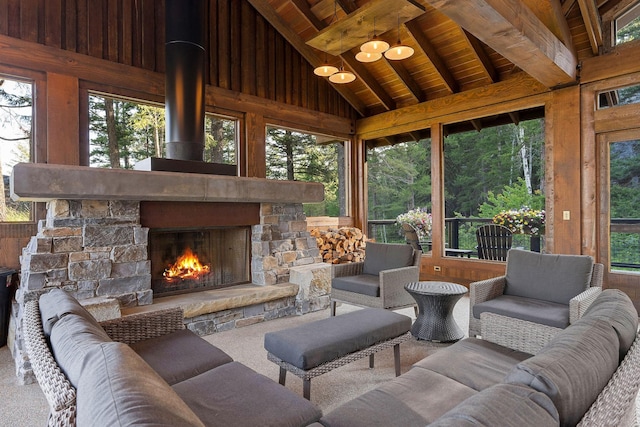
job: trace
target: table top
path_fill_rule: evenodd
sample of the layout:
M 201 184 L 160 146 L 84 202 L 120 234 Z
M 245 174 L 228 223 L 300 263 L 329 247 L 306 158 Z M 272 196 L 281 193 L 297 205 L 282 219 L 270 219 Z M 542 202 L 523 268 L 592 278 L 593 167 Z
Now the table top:
M 449 282 L 429 281 L 422 281 L 418 282 L 412 282 L 405 285 L 405 289 L 410 293 L 428 295 L 462 295 L 467 293 L 468 289 L 461 285 Z

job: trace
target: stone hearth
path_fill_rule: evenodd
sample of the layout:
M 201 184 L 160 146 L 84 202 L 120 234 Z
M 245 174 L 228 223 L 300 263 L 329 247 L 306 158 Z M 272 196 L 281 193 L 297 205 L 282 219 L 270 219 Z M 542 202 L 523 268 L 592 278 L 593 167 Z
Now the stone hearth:
M 185 325 L 199 334 L 208 334 L 276 318 L 318 310 L 328 307 L 330 288 L 330 265 L 323 263 L 314 239 L 309 234 L 301 203 L 322 200 L 322 186 L 314 183 L 276 182 L 261 179 L 160 172 L 97 170 L 89 168 L 23 164 L 14 168 L 11 184 L 12 197 L 19 200 L 47 200 L 47 218 L 39 223 L 38 233 L 23 250 L 21 280 L 12 314 L 9 346 L 16 362 L 16 372 L 20 383 L 34 382 L 22 337 L 21 322 L 23 304 L 55 286 L 69 291 L 88 307 L 98 304 L 104 312 L 105 301 L 117 301 L 116 309 L 125 315 L 140 311 L 159 309 L 168 305 L 181 306 L 185 312 Z M 140 203 L 144 201 L 254 202 L 260 205 L 259 223 L 251 226 L 251 283 L 229 288 L 154 299 L 151 287 L 150 263 L 147 250 L 149 229 L 140 224 Z M 100 195 L 113 197 L 109 200 L 99 199 Z

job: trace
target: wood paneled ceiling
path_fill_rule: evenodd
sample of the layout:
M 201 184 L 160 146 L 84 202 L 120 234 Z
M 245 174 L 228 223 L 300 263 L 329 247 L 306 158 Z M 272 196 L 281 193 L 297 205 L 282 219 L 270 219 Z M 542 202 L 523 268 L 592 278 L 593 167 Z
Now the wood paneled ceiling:
M 314 67 L 327 61 L 337 66 L 344 62 L 344 67 L 356 74 L 357 78 L 353 83 L 332 86 L 364 117 L 369 116 L 480 87 L 511 78 L 518 73 L 526 73 L 547 87 L 552 88 L 575 84 L 579 79 L 579 62 L 602 51 L 603 43 L 602 15 L 630 4 L 631 0 L 409 0 L 424 10 L 422 14 L 399 26 L 401 40 L 415 49 L 415 55 L 402 61 L 391 61 L 384 58 L 372 63 L 360 63 L 355 59 L 359 45 L 337 56 L 328 55 L 306 43 L 322 31 L 361 11 L 376 0 L 247 0 Z M 398 26 L 383 32 L 377 36 L 392 45 L 398 40 Z M 388 14 L 395 15 L 394 1 L 389 1 Z M 350 36 L 348 30 L 342 33 L 345 40 Z

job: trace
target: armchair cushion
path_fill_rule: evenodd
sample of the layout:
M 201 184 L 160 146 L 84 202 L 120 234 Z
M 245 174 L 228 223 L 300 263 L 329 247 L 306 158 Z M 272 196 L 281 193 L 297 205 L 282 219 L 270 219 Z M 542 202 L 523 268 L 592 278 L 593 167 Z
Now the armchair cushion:
M 582 255 L 564 255 L 544 254 L 528 251 L 511 249 L 508 253 L 507 258 L 505 295 L 509 295 L 530 298 L 543 299 L 547 301 L 568 305 L 571 298 L 579 294 L 589 287 L 593 266 L 593 260 L 590 256 Z
M 489 312 L 504 316 L 510 317 L 558 328 L 565 329 L 569 324 L 569 318 L 570 310 L 568 305 L 531 298 L 508 295 L 502 295 L 493 299 L 473 305 L 473 316 L 480 319 L 480 314 L 484 312 Z
M 345 291 L 377 297 L 380 297 L 380 281 L 378 275 L 364 274 L 354 276 L 337 277 L 332 279 L 332 288 L 339 289 Z
M 410 266 L 413 265 L 414 258 L 413 249 L 410 245 L 404 244 L 384 244 L 367 242 L 366 247 L 364 265 L 363 270 L 364 274 L 374 275 L 377 276 L 380 271 Z

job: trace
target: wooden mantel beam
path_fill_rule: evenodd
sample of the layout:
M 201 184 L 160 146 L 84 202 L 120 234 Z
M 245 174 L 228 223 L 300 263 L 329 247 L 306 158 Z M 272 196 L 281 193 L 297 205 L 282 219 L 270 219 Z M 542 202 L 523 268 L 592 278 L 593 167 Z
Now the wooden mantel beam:
M 544 85 L 549 88 L 576 83 L 577 55 L 549 30 L 535 14 L 522 2 L 511 0 L 426 0 L 436 9 L 446 15 L 464 29 L 472 34 Z

